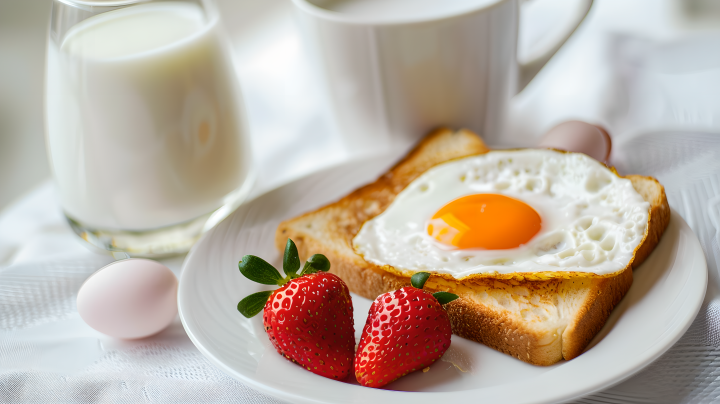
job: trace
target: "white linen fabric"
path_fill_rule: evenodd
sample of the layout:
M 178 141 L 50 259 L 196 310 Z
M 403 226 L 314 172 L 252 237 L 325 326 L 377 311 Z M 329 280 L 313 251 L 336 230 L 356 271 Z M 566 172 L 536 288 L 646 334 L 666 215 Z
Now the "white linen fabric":
M 81 244 L 64 222 L 52 187 L 48 182 L 0 214 L 0 402 L 71 402 L 75 403 L 204 402 L 279 403 L 229 377 L 204 358 L 187 337 L 178 319 L 161 334 L 139 341 L 120 341 L 101 335 L 83 323 L 74 307 L 77 292 L 85 278 L 113 259 L 91 251 Z M 670 203 L 698 235 L 706 255 L 710 277 L 706 302 L 690 329 L 666 354 L 638 374 L 616 386 L 575 401 L 579 403 L 695 403 L 720 401 L 720 303 L 718 267 L 720 256 L 720 133 L 658 132 L 658 127 L 687 126 L 688 121 L 705 123 L 707 128 L 717 126 L 720 108 L 714 98 L 690 105 L 682 99 L 697 93 L 682 93 L 690 82 L 698 90 L 706 83 L 717 83 L 718 65 L 698 66 L 702 74 L 692 75 L 687 67 L 675 78 L 672 71 L 659 73 L 643 68 L 655 54 L 672 51 L 658 46 L 657 51 L 639 54 L 623 41 L 629 52 L 619 51 L 617 58 L 624 62 L 618 87 L 623 89 L 626 103 L 608 112 L 610 128 L 616 135 L 612 162 L 621 172 L 654 175 L 665 185 Z M 284 103 L 265 94 L 282 94 L 282 82 L 295 82 L 291 73 L 286 77 L 267 66 L 278 66 L 276 55 L 288 55 L 288 46 L 270 50 L 243 74 L 263 80 L 245 80 L 249 114 L 258 118 L 250 124 L 255 133 L 271 134 L 264 139 L 254 139 L 263 186 L 270 187 L 310 171 L 351 156 L 324 128 L 324 122 L 315 115 L 297 110 L 297 97 L 289 97 Z M 704 114 L 696 120 L 677 108 L 695 105 Z M 177 275 L 182 262 L 182 257 L 164 261 Z M 311 141 L 316 146 L 310 154 L 297 153 L 298 147 Z M 643 104 L 650 90 L 651 99 L 667 101 Z M 672 61 L 685 56 L 670 53 L 665 60 Z M 291 52 L 299 52 L 291 39 Z M 264 91 L 276 84 L 275 92 Z M 283 123 L 272 117 L 285 117 Z M 717 94 L 717 89 L 703 94 Z
M 168 329 L 153 337 L 138 341 L 118 341 L 96 332 L 83 323 L 76 310 L 77 291 L 88 276 L 114 259 L 110 256 L 92 252 L 83 245 L 65 224 L 50 183 L 46 183 L 5 212 L 0 219 L 0 243 L 11 258 L 0 265 L 0 403 L 72 402 L 88 403 L 103 402 L 131 403 L 146 402 L 221 402 L 274 403 L 278 401 L 257 392 L 232 379 L 207 361 L 188 339 L 178 318 Z M 163 261 L 178 274 L 181 257 Z
M 0 218 L 0 240 L 8 240 L 9 232 L 28 233 L 33 224 L 26 220 L 24 226 L 12 228 L 7 226 L 15 217 L 40 218 L 35 236 L 28 236 L 15 250 L 13 263 L 0 269 L 0 402 L 259 402 L 279 402 L 228 377 L 205 359 L 188 339 L 178 321 L 157 336 L 134 342 L 122 342 L 105 337 L 86 326 L 78 316 L 75 306 L 76 293 L 85 278 L 113 259 L 86 250 L 63 225 L 51 186 L 47 184 L 30 195 Z M 698 235 L 705 250 L 711 277 L 706 303 L 686 335 L 660 359 L 634 377 L 614 387 L 581 399 L 578 403 L 649 403 L 712 402 L 720 400 L 720 302 L 717 291 L 717 263 L 720 256 L 718 241 L 720 210 L 720 134 L 667 132 L 637 137 L 617 146 L 614 162 L 621 172 L 630 172 L 656 176 L 665 186 L 670 203 L 684 218 Z M 63 254 L 48 252 L 50 259 L 39 256 L 37 252 L 57 246 L 59 238 L 65 239 L 62 245 L 69 246 Z M 180 258 L 166 262 L 173 270 L 178 271 Z

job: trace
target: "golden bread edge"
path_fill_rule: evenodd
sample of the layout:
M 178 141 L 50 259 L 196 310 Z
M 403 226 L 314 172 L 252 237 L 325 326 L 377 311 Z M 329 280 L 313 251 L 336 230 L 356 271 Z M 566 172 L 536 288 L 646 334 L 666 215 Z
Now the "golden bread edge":
M 364 222 L 382 212 L 402 189 L 430 167 L 443 162 L 490 151 L 476 135 L 468 131 L 452 132 L 446 129 L 439 129 L 426 137 L 402 160 L 376 181 L 358 189 L 338 201 L 280 224 L 276 233 L 276 245 L 279 251 L 283 250 L 287 238 L 292 238 L 298 247 L 301 258 L 305 259 L 315 253 L 324 253 L 332 263 L 331 271 L 344 279 L 351 291 L 371 300 L 383 293 L 409 285 L 409 278 L 396 275 L 364 260 L 353 251 L 352 239 Z M 540 285 L 545 288 L 562 287 L 566 284 L 581 282 L 588 295 L 578 313 L 562 332 L 562 337 L 549 344 L 546 337 L 509 313 L 477 303 L 460 293 L 461 297 L 447 306 L 455 334 L 481 343 L 529 363 L 537 365 L 550 365 L 562 359 L 571 359 L 579 355 L 602 327 L 616 304 L 620 301 L 632 283 L 632 271 L 628 268 L 614 277 L 571 279 L 554 279 L 541 281 L 505 280 L 525 285 Z M 646 237 L 636 251 L 633 268 L 641 264 L 657 244 L 669 221 L 670 212 L 662 186 L 658 184 L 662 192 L 651 203 L 651 213 Z M 329 232 L 340 241 L 330 244 L 326 239 L 314 237 L 294 225 L 303 221 L 316 219 L 320 213 L 330 218 L 325 224 Z M 436 278 L 430 278 L 426 288 L 432 290 L 449 290 L 457 292 L 458 284 L 452 285 L 453 281 L 445 280 L 444 284 Z M 439 152 L 435 146 L 457 142 L 462 146 Z M 650 177 L 628 176 L 634 186 L 641 181 L 657 181 Z M 489 279 L 475 279 L 465 284 L 471 288 L 474 283 L 493 281 Z

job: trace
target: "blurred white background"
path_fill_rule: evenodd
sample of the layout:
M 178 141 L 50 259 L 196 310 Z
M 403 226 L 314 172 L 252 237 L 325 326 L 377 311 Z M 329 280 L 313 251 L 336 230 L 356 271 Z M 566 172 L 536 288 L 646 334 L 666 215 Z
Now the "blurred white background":
M 581 119 L 607 126 L 615 136 L 661 129 L 692 129 L 720 131 L 720 33 L 720 2 L 712 0 L 596 0 L 588 17 L 575 34 L 527 88 L 513 100 L 508 127 L 507 144 L 529 146 L 550 127 L 566 119 Z M 345 150 L 320 116 L 311 75 L 294 25 L 290 0 L 219 0 L 218 5 L 235 47 L 238 70 L 245 95 L 256 157 L 262 161 L 283 160 L 265 167 L 258 180 L 262 189 L 277 185 L 279 174 L 285 174 L 282 182 L 349 157 L 351 151 Z M 0 0 L 0 210 L 49 177 L 44 144 L 43 95 L 45 42 L 51 0 Z M 525 12 L 521 26 L 520 56 L 530 51 L 540 38 L 551 36 L 569 0 L 531 0 L 524 3 Z M 311 147 L 299 154 L 293 152 L 298 144 L 318 143 L 334 144 L 322 154 L 314 154 Z
M 43 94 L 46 30 L 50 14 L 51 4 L 50 0 L 0 0 L 0 208 L 8 204 L 12 199 L 29 190 L 49 175 L 44 145 L 43 114 Z

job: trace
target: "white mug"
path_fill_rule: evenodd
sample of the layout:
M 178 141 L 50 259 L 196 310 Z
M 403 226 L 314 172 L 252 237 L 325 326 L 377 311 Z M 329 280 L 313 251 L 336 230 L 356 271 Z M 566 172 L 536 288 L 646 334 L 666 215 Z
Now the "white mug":
M 589 10 L 593 0 L 584 0 L 570 27 L 558 41 L 541 49 L 527 63 L 518 63 L 516 54 L 518 33 L 519 0 L 293 0 L 304 38 L 321 79 L 322 90 L 335 128 L 354 152 L 368 152 L 391 148 L 405 148 L 435 128 L 443 126 L 468 128 L 480 134 L 491 145 L 501 144 L 506 111 L 510 98 L 526 85 L 570 36 Z

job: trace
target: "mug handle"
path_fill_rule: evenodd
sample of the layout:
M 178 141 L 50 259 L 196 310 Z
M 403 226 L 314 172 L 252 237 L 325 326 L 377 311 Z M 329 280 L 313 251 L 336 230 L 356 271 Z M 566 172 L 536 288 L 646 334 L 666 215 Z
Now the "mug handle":
M 539 52 L 533 52 L 537 53 L 527 61 L 523 63 L 519 63 L 519 69 L 518 92 L 522 91 L 529 83 L 570 37 L 576 30 L 587 15 L 591 8 L 594 0 L 580 0 L 583 4 L 578 9 L 571 28 L 554 44 Z

